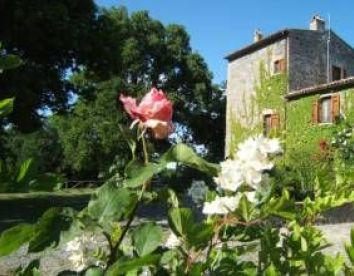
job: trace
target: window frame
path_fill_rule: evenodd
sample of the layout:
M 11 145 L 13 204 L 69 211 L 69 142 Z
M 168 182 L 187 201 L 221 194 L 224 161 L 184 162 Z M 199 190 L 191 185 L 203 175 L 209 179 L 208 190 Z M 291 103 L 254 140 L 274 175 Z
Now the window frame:
M 332 115 L 332 94 L 324 94 L 326 95 L 321 95 L 319 99 L 318 100 L 318 109 L 319 107 L 318 116 L 318 120 L 319 124 L 323 125 L 327 125 L 335 123 L 334 122 Z M 328 101 L 329 109 L 328 113 L 329 111 L 328 117 L 329 115 L 329 121 L 323 121 L 323 103 L 324 101 Z
M 272 69 L 273 75 L 282 74 L 282 73 L 286 73 L 287 70 L 286 65 L 286 59 L 284 58 L 281 58 L 274 60 L 272 64 Z

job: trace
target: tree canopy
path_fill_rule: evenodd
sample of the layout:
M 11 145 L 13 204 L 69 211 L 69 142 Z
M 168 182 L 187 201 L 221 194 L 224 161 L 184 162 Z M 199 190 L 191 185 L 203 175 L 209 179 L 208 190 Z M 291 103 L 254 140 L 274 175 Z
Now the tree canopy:
M 22 132 L 29 132 L 41 128 L 36 135 L 42 135 L 44 140 L 58 134 L 59 143 L 46 143 L 56 148 L 57 156 L 61 159 L 59 167 L 70 177 L 95 178 L 101 172 L 107 170 L 114 160 L 123 165 L 129 156 L 129 152 L 117 125 L 128 123 L 128 118 L 117 99 L 121 92 L 139 98 L 153 86 L 165 91 L 174 104 L 174 120 L 178 138 L 192 144 L 204 145 L 210 159 L 219 161 L 223 156 L 225 99 L 222 87 L 212 84 L 212 75 L 202 56 L 192 49 L 189 35 L 183 26 L 175 24 L 165 25 L 150 16 L 146 10 L 129 14 L 126 8 L 97 9 L 91 1 L 62 1 L 53 5 L 46 1 L 35 1 L 26 7 L 21 0 L 15 0 L 9 5 L 11 12 L 0 19 L 0 23 L 11 25 L 13 30 L 0 29 L 0 40 L 4 41 L 6 52 L 19 54 L 24 60 L 24 67 L 0 77 L 0 85 L 6 93 L 0 97 L 16 96 L 14 113 L 9 119 Z M 19 140 L 31 144 L 22 149 L 31 149 L 36 142 L 32 139 L 27 140 L 22 137 L 14 140 L 8 139 L 7 147 L 14 152 Z M 26 25 L 21 27 L 18 14 L 29 12 Z M 156 145 L 156 150 L 167 146 L 168 142 Z M 43 151 L 37 158 L 48 158 L 47 152 Z M 48 117 L 48 112 L 42 110 L 50 110 L 54 115 Z M 27 39 L 24 33 L 33 34 Z M 40 113 L 46 116 L 42 121 Z

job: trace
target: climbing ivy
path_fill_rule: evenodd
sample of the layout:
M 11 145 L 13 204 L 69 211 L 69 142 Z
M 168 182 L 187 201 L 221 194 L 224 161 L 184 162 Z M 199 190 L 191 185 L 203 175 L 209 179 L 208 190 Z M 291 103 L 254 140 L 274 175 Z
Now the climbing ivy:
M 271 64 L 268 62 L 260 61 L 259 66 L 259 78 L 254 85 L 254 94 L 248 95 L 247 101 L 245 97 L 242 104 L 242 110 L 239 110 L 237 114 L 233 110 L 232 108 L 229 108 L 229 126 L 230 132 L 228 138 L 228 149 L 227 156 L 232 156 L 232 153 L 236 150 L 237 144 L 246 138 L 251 135 L 262 133 L 263 127 L 262 115 L 265 110 L 269 109 L 280 115 L 280 122 L 285 122 L 285 107 L 284 96 L 287 89 L 287 74 L 283 73 L 275 74 L 271 74 L 269 68 L 267 68 L 266 64 Z M 277 133 L 272 133 L 271 136 L 282 136 L 285 125 L 281 123 L 280 127 L 277 131 Z M 247 125 L 240 123 L 241 116 L 244 122 L 246 118 Z M 243 95 L 247 95 L 245 92 Z
M 254 93 L 242 93 L 248 96 L 243 98 L 242 109 L 235 112 L 232 107 L 228 107 L 230 132 L 228 138 L 228 149 L 227 156 L 231 156 L 238 144 L 247 137 L 251 135 L 262 133 L 263 129 L 262 112 L 268 109 L 280 115 L 280 127 L 276 133 L 270 133 L 274 136 L 281 137 L 285 143 L 287 156 L 296 156 L 300 152 L 304 158 L 316 158 L 320 155 L 321 147 L 321 143 L 330 143 L 330 137 L 343 126 L 340 122 L 335 124 L 312 124 L 312 105 L 314 101 L 318 99 L 320 95 L 307 96 L 286 102 L 283 97 L 287 92 L 288 74 L 271 74 L 269 69 L 266 64 L 270 62 L 260 61 L 258 74 L 259 78 L 254 85 Z M 354 123 L 354 89 L 350 89 L 341 91 L 341 108 L 343 116 L 342 121 L 344 120 L 348 123 Z
M 324 143 L 330 144 L 330 140 L 334 133 L 343 127 L 343 123 L 344 119 L 348 123 L 354 123 L 354 112 L 353 108 L 354 102 L 354 89 L 350 89 L 341 91 L 341 115 L 342 113 L 341 119 L 338 123 L 328 124 L 312 124 L 312 106 L 313 102 L 319 99 L 320 95 L 309 96 L 287 102 L 287 121 L 286 140 L 287 150 L 289 153 L 301 150 L 302 153 L 314 154 L 318 154 L 323 148 Z

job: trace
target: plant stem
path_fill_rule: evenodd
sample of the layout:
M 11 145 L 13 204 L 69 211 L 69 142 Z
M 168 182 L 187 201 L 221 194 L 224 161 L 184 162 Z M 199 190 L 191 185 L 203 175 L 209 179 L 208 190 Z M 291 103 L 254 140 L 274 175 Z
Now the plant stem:
M 144 157 L 144 161 L 145 165 L 149 163 L 149 157 L 148 155 L 146 141 L 144 135 L 142 135 L 142 141 L 143 149 Z
M 113 247 L 108 261 L 107 264 L 107 268 L 113 264 L 115 260 L 117 253 L 117 252 L 127 233 L 136 215 L 137 210 L 140 202 L 141 202 L 144 193 L 149 185 L 149 182 L 145 182 L 143 185 L 138 198 L 128 218 L 128 220 L 117 242 Z M 142 140 L 144 157 L 144 164 L 147 165 L 149 161 L 145 138 L 146 137 L 142 136 Z

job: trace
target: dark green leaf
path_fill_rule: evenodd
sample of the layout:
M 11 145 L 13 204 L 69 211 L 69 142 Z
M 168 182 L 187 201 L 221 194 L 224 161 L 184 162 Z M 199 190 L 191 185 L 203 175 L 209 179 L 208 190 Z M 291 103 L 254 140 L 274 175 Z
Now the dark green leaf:
M 137 161 L 132 161 L 126 169 L 125 171 L 127 179 L 125 180 L 124 181 L 124 185 L 128 187 L 133 188 L 141 186 L 152 178 L 155 174 L 159 172 L 159 168 L 157 164 L 149 163 L 145 165 Z
M 204 271 L 203 264 L 201 263 L 194 263 L 190 270 L 188 274 L 188 276 L 202 276 L 203 274 L 203 269 Z
M 70 226 L 73 220 L 73 214 L 71 209 L 67 208 L 51 208 L 45 212 L 42 216 L 34 226 L 33 235 L 29 243 L 28 252 L 36 252 L 41 251 L 47 247 L 53 244 L 57 245 L 59 241 L 61 232 L 69 229 Z
M 27 224 L 20 224 L 16 226 L 6 230 L 1 234 L 0 239 L 0 256 L 2 256 L 7 255 L 16 250 L 31 239 L 34 229 L 33 225 Z
M 28 265 L 19 272 L 16 273 L 16 276 L 40 276 L 39 268 L 40 266 L 40 261 L 38 259 L 34 259 L 36 260 L 31 261 Z
M 0 118 L 5 116 L 12 112 L 13 108 L 13 104 L 14 100 L 13 98 L 8 98 L 10 99 L 5 99 L 0 101 Z
M 125 260 L 120 260 L 113 264 L 108 270 L 106 274 L 108 276 L 112 276 L 121 275 L 127 273 L 128 271 L 143 267 L 144 266 L 149 266 L 154 265 L 158 262 L 160 258 L 160 254 L 155 254 L 151 255 L 147 255 L 142 257 Z
M 29 190 L 32 191 L 51 191 L 60 189 L 62 186 L 64 181 L 62 177 L 58 175 L 51 173 L 47 173 L 38 176 L 34 179 L 29 182 Z
M 99 224 L 106 228 L 110 228 L 113 221 L 118 221 L 131 210 L 131 206 L 136 202 L 136 195 L 125 188 L 118 188 L 111 183 L 107 183 L 100 187 L 97 193 L 93 196 L 88 205 L 88 214 L 93 218 L 97 220 Z
M 32 175 L 33 175 L 34 166 L 34 162 L 32 158 L 30 158 L 28 159 L 22 163 L 17 176 L 16 181 L 18 183 L 25 183 L 25 182 L 30 180 L 31 176 Z
M 153 252 L 160 244 L 162 240 L 163 234 L 162 228 L 154 223 L 146 223 L 148 224 L 141 225 L 134 231 L 133 236 L 133 243 L 136 250 L 139 256 L 144 256 L 149 254 Z
M 92 267 L 87 269 L 84 275 L 87 276 L 103 276 L 104 274 L 104 272 L 102 268 L 96 267 Z
M 186 237 L 190 227 L 195 224 L 194 223 L 194 217 L 192 212 L 191 209 L 185 208 L 173 208 L 169 210 L 168 218 L 169 224 L 172 230 L 174 231 L 177 236 L 182 236 Z
M 22 64 L 22 60 L 17 56 L 15 55 L 8 55 L 0 57 L 0 70 L 6 70 L 15 68 Z
M 130 129 L 126 128 L 119 124 L 118 126 L 122 134 L 122 135 L 126 141 L 131 151 L 133 161 L 135 159 L 136 143 L 135 138 L 132 134 Z
M 219 165 L 208 162 L 202 158 L 197 155 L 193 149 L 188 146 L 184 144 L 180 143 L 170 148 L 170 150 L 163 155 L 160 160 L 160 164 L 166 164 L 170 162 L 177 162 L 181 163 L 186 166 L 197 169 L 197 170 L 201 171 L 210 175 L 216 176 L 219 171 Z

